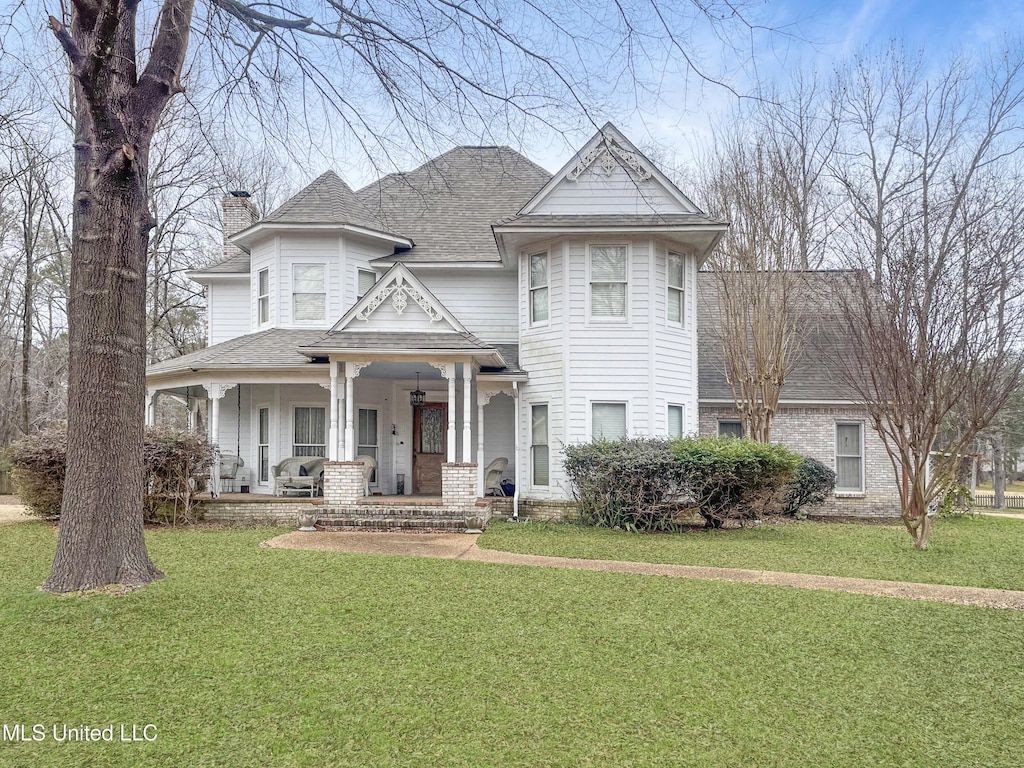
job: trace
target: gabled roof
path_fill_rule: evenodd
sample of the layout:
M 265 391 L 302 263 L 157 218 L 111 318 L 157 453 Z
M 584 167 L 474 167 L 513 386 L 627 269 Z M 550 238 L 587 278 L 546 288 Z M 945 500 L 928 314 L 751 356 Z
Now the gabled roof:
M 792 370 L 787 377 L 781 395 L 782 402 L 834 402 L 857 401 L 857 395 L 843 379 L 834 362 L 843 355 L 845 334 L 841 319 L 836 316 L 831 292 L 837 277 L 848 273 L 829 271 L 794 272 L 802 282 L 796 292 L 795 310 L 800 337 Z M 700 401 L 732 401 L 732 392 L 726 378 L 721 335 L 723 307 L 721 297 L 722 286 L 721 277 L 709 272 L 698 272 L 697 318 L 699 397 Z
M 427 316 L 434 332 L 469 333 L 464 326 L 403 263 L 395 263 L 360 300 L 356 302 L 330 330 L 329 334 L 361 332 L 367 330 L 368 324 L 374 313 L 385 305 L 385 301 L 391 298 L 390 307 L 401 317 L 410 302 L 416 304 Z M 421 330 L 410 314 L 409 321 L 399 328 L 395 328 L 392 332 Z
M 383 263 L 401 260 L 410 263 L 429 263 L 502 262 L 490 228 L 491 224 L 518 211 L 551 176 L 548 172 L 508 147 L 456 147 L 410 172 L 391 174 L 358 191 L 358 197 L 389 231 L 399 233 L 414 241 L 414 248 L 378 260 Z
M 347 224 L 374 230 L 387 231 L 379 219 L 365 206 L 351 189 L 332 169 L 323 174 L 275 210 L 263 218 L 263 222 L 306 224 Z
M 638 206 L 637 210 L 623 213 L 650 214 L 703 214 L 699 208 L 612 124 L 608 121 L 518 212 L 524 216 L 541 213 L 547 200 L 567 185 L 574 185 L 589 174 L 609 177 L 620 170 L 631 180 Z M 644 205 L 644 197 L 652 197 L 648 205 Z M 660 202 L 653 202 L 654 193 Z

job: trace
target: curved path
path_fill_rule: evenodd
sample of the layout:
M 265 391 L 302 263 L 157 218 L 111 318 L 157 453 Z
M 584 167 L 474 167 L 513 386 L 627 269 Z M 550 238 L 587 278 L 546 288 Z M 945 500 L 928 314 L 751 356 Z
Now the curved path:
M 334 551 L 352 553 L 415 556 L 466 560 L 499 564 L 560 568 L 643 575 L 728 581 L 875 595 L 1024 611 L 1024 592 L 1005 590 L 754 570 L 605 560 L 596 560 L 521 554 L 481 549 L 477 545 L 477 534 L 421 534 L 350 532 L 325 532 L 307 533 L 295 531 L 278 536 L 263 543 L 267 547 L 291 549 Z

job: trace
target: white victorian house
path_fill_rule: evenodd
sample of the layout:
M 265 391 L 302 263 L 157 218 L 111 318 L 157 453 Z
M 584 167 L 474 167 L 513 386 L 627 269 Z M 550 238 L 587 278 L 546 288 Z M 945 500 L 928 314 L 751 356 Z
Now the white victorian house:
M 515 500 L 550 507 L 571 496 L 561 463 L 563 445 L 628 435 L 671 436 L 733 427 L 713 372 L 698 375 L 697 272 L 729 225 L 706 215 L 611 124 L 606 125 L 554 176 L 507 147 L 457 147 L 409 173 L 394 173 L 355 192 L 331 171 L 262 219 L 241 191 L 225 198 L 225 258 L 190 276 L 206 288 L 209 345 L 200 351 L 152 365 L 147 372 L 150 419 L 154 397 L 165 393 L 191 404 L 208 399 L 208 429 L 223 453 L 241 456 L 252 493 L 274 493 L 274 468 L 290 457 L 325 457 L 324 505 L 351 506 L 363 493 L 356 457 L 370 457 L 377 463 L 367 489 L 371 494 L 441 496 L 445 506 L 469 506 L 485 493 L 484 467 L 506 458 L 503 479 L 515 485 Z M 817 459 L 865 471 L 864 423 L 846 411 L 822 418 Z M 800 400 L 798 413 L 822 413 L 813 397 L 837 405 L 828 389 Z M 839 441 L 849 442 L 852 423 L 861 423 L 859 457 L 840 453 Z M 699 378 L 712 398 L 699 404 Z
M 226 252 L 223 261 L 189 275 L 205 287 L 208 304 L 208 348 L 148 367 L 149 404 L 157 393 L 209 400 L 209 430 L 223 452 L 240 455 L 251 471 L 252 492 L 273 492 L 272 467 L 289 456 L 321 456 L 343 462 L 367 455 L 376 458 L 371 493 L 441 494 L 441 464 L 475 464 L 475 495 L 483 495 L 483 467 L 499 457 L 509 460 L 504 475 L 520 498 L 562 499 L 568 496 L 560 458 L 563 444 L 628 434 L 680 435 L 697 429 L 696 271 L 728 226 L 705 215 L 610 123 L 554 176 L 506 147 L 457 147 L 409 173 L 391 174 L 354 193 L 334 172 L 327 172 L 271 214 L 259 219 L 244 192 L 225 199 Z

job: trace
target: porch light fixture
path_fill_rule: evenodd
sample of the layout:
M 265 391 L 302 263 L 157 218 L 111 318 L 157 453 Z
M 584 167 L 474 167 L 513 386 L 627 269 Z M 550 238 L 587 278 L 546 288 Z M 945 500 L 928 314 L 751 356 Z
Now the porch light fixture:
M 410 401 L 412 406 L 419 406 L 425 404 L 426 393 L 419 388 L 419 371 L 416 372 L 417 382 L 416 389 L 410 393 Z

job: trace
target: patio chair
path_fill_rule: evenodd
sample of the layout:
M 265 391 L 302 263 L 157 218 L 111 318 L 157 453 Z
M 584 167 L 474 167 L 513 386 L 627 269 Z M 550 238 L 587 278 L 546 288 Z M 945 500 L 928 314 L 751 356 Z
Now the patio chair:
M 362 472 L 363 484 L 363 496 L 370 496 L 370 480 L 374 471 L 377 466 L 377 462 L 374 457 L 364 454 L 356 455 L 356 461 L 363 464 Z
M 244 471 L 241 471 L 244 466 L 244 460 L 238 456 L 227 454 L 221 454 L 219 458 L 219 479 L 221 482 L 226 481 L 230 481 L 232 490 L 234 489 L 235 481 L 240 477 L 244 482 L 245 476 Z
M 324 457 L 294 456 L 285 459 L 271 468 L 274 479 L 274 496 L 285 495 L 290 492 L 307 492 L 312 498 L 322 487 Z
M 509 463 L 508 459 L 504 457 L 500 457 L 495 459 L 487 465 L 484 471 L 485 476 L 484 481 L 484 495 L 488 495 L 488 491 L 494 491 L 494 496 L 505 496 L 501 483 L 502 476 Z

